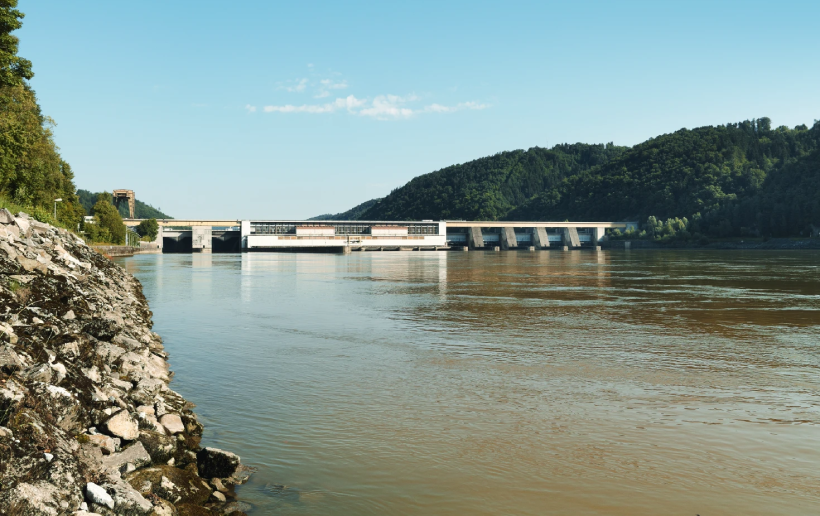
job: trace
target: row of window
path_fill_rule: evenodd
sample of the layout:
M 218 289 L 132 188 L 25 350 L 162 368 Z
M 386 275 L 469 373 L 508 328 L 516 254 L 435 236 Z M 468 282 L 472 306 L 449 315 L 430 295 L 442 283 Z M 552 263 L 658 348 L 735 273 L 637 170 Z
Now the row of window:
M 274 235 L 295 234 L 296 230 L 297 224 L 291 223 L 259 222 L 251 222 L 251 234 L 272 234 Z M 333 224 L 336 235 L 360 235 L 369 234 L 372 224 L 351 224 Z M 434 235 L 438 234 L 438 224 L 409 224 L 405 226 L 400 226 L 396 225 L 396 227 L 408 227 L 408 235 Z M 329 224 L 298 224 L 299 227 L 309 227 L 314 226 L 323 227 L 327 227 Z M 380 228 L 385 225 L 379 224 Z

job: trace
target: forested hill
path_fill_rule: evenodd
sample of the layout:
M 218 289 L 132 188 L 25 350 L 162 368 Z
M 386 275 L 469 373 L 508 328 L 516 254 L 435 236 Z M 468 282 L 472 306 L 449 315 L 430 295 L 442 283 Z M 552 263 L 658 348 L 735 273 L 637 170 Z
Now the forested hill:
M 170 219 L 174 218 L 167 215 L 156 208 L 135 198 L 135 218 L 142 219 L 149 219 L 153 218 L 160 219 Z M 98 200 L 99 193 L 93 193 L 87 190 L 80 189 L 76 192 L 87 215 L 91 215 L 93 206 Z M 118 207 L 118 211 L 123 218 L 128 218 L 129 212 L 126 203 L 121 203 Z
M 569 178 L 560 184 L 546 190 L 508 214 L 509 219 L 528 220 L 645 220 L 650 216 L 661 218 L 684 217 L 699 219 L 698 231 L 715 236 L 767 235 L 780 236 L 807 234 L 810 224 L 820 225 L 820 170 L 817 166 L 817 150 L 820 143 L 820 122 L 810 129 L 805 126 L 771 128 L 769 118 L 754 121 L 684 130 L 650 139 L 607 163 Z
M 353 220 L 360 220 L 360 217 L 371 207 L 381 200 L 381 198 L 368 200 L 347 211 L 335 214 L 325 214 L 310 218 L 309 220 L 338 220 L 342 221 Z
M 359 220 L 396 220 L 447 219 L 494 220 L 503 219 L 509 212 L 545 190 L 554 188 L 567 178 L 609 161 L 621 155 L 628 148 L 612 145 L 564 144 L 548 149 L 535 147 L 526 151 L 520 150 L 505 152 L 459 165 L 454 165 L 416 178 L 378 202 L 360 216 Z
M 739 123 L 680 130 L 654 138 L 630 148 L 607 145 L 558 145 L 551 149 L 535 148 L 501 153 L 420 176 L 396 190 L 361 215 L 360 219 L 382 220 L 455 219 L 480 220 L 638 220 L 644 223 L 650 215 L 661 218 L 684 217 L 697 221 L 696 230 L 711 236 L 769 235 L 784 236 L 807 234 L 811 225 L 820 226 L 820 121 L 811 129 L 806 126 L 772 128 L 768 117 Z

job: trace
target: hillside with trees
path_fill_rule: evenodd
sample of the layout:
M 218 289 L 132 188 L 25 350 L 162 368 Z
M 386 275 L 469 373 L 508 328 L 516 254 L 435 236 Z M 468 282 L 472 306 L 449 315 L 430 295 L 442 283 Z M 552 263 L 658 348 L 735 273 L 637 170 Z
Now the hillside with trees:
M 475 220 L 497 220 L 505 218 L 512 210 L 528 201 L 543 191 L 554 188 L 564 180 L 607 162 L 621 155 L 628 148 L 607 144 L 564 144 L 548 149 L 536 147 L 526 150 L 504 152 L 460 165 L 455 165 L 417 177 L 404 186 L 392 192 L 361 215 L 360 220 L 466 219 Z
M 369 200 L 364 202 L 347 211 L 335 214 L 325 214 L 310 218 L 307 220 L 336 220 L 340 221 L 359 220 L 364 213 L 382 199 L 380 198 Z
M 430 219 L 511 220 L 638 220 L 645 223 L 651 215 L 657 220 L 687 218 L 687 232 L 719 237 L 738 236 L 806 236 L 820 221 L 820 125 L 772 128 L 768 117 L 743 122 L 681 130 L 654 138 L 630 148 L 613 146 L 578 144 L 505 152 L 417 177 L 366 211 L 359 219 L 394 220 Z
M 11 33 L 22 26 L 23 13 L 16 9 L 17 0 L 6 0 L 0 3 L 0 206 L 30 211 L 35 217 L 48 222 L 55 222 L 67 227 L 74 227 L 82 220 L 83 210 L 75 193 L 74 178 L 70 165 L 62 159 L 53 139 L 52 129 L 54 121 L 42 113 L 35 94 L 29 83 L 34 75 L 31 62 L 17 55 L 19 39 Z M 57 205 L 57 222 L 52 219 L 54 199 L 63 199 Z
M 142 219 L 172 219 L 172 218 L 154 207 L 135 198 L 135 218 Z M 93 214 L 93 207 L 102 193 L 101 192 L 93 193 L 87 190 L 79 189 L 77 194 L 85 212 L 88 216 Z M 121 203 L 117 208 L 122 218 L 127 218 L 129 215 L 128 208 L 125 203 Z

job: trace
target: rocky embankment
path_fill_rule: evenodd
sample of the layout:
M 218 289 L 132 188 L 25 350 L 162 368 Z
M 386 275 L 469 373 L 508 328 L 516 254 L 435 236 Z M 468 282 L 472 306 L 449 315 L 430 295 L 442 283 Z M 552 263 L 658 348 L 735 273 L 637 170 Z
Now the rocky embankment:
M 235 501 L 232 487 L 247 480 L 249 472 L 234 454 L 199 446 L 203 428 L 190 409 L 194 406 L 168 387 L 171 376 L 160 336 L 151 331 L 151 314 L 139 282 L 120 267 L 91 249 L 72 233 L 0 209 L 0 397 L 0 515 L 202 515 L 243 514 L 243 503 Z

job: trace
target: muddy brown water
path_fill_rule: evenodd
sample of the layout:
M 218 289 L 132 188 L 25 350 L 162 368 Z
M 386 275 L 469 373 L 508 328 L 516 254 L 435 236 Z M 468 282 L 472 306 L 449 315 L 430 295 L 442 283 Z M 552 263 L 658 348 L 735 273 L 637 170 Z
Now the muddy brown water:
M 334 255 L 265 253 L 237 255 L 140 255 L 118 261 L 141 280 L 176 374 L 172 387 L 194 402 L 206 428 L 204 443 L 234 451 L 259 470 L 239 494 L 255 507 L 253 514 L 302 515 L 758 515 L 820 515 L 820 251 L 643 251 L 588 252 L 393 252 Z

